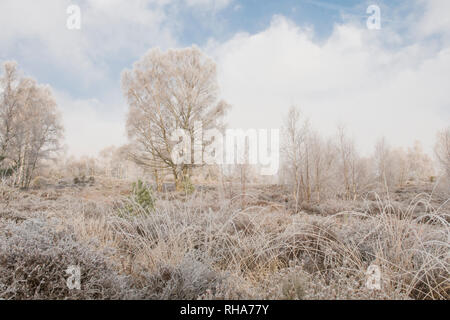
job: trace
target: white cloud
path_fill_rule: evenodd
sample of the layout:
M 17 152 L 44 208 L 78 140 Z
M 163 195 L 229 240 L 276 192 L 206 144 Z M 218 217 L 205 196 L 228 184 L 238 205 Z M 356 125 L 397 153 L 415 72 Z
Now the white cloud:
M 129 54 L 140 54 L 152 46 L 158 45 L 164 47 L 174 46 L 176 43 L 174 36 L 169 28 L 163 25 L 167 22 L 167 16 L 164 7 L 169 1 L 147 0 L 125 1 L 119 0 L 86 0 L 86 4 L 83 9 L 85 13 L 84 18 L 84 32 L 89 34 L 90 47 L 96 51 L 100 51 L 101 54 L 110 56 L 119 53 L 124 50 Z
M 352 132 L 364 152 L 371 152 L 375 140 L 384 135 L 395 145 L 411 145 L 415 139 L 421 140 L 429 152 L 434 141 L 436 130 L 450 123 L 450 99 L 448 95 L 448 84 L 450 80 L 450 50 L 448 46 L 432 52 L 424 45 L 418 44 L 393 50 L 385 49 L 381 43 L 382 31 L 378 33 L 350 25 L 337 25 L 328 40 L 320 44 L 313 41 L 311 31 L 302 29 L 282 16 L 274 18 L 269 28 L 255 35 L 239 34 L 224 44 L 210 44 L 208 51 L 218 61 L 220 82 L 224 97 L 233 105 L 229 120 L 230 124 L 237 127 L 279 127 L 289 106 L 295 104 L 309 115 L 314 126 L 325 134 L 333 134 L 338 123 L 345 123 Z
M 416 30 L 420 36 L 428 36 L 436 34 L 442 34 L 450 38 L 450 1 L 446 0 L 420 0 L 418 1 L 424 8 L 424 12 L 422 17 L 417 21 Z
M 220 10 L 225 8 L 234 0 L 185 0 L 187 5 L 193 7 L 200 7 L 204 9 L 209 9 Z
M 140 0 L 132 1 L 110 0 L 82 0 L 76 3 L 81 8 L 81 30 L 67 30 L 66 21 L 69 16 L 66 11 L 73 1 L 67 0 L 42 0 L 38 1 L 26 0 L 1 0 L 0 5 L 0 45 L 3 55 L 8 56 L 34 64 L 45 63 L 57 67 L 61 73 L 68 73 L 81 79 L 85 82 L 107 81 L 109 66 L 105 64 L 106 59 L 118 59 L 140 54 L 152 46 L 157 45 L 164 47 L 170 47 L 177 44 L 169 28 L 164 26 L 166 16 L 162 6 L 167 2 L 160 0 Z
M 55 92 L 55 96 L 58 104 L 62 112 L 62 119 L 65 130 L 65 144 L 67 145 L 69 154 L 78 156 L 83 155 L 89 155 L 93 156 L 106 147 L 113 145 L 120 145 L 126 143 L 126 136 L 124 119 L 125 117 L 125 110 L 119 106 L 114 107 L 109 104 L 106 104 L 95 99 L 77 99 L 72 97 L 66 93 L 60 92 Z M 105 116 L 104 109 L 113 108 L 120 110 L 119 114 L 111 116 Z

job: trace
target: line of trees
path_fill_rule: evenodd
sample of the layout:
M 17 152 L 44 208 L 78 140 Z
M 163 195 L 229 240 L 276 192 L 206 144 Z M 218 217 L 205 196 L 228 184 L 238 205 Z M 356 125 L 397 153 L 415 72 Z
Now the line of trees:
M 97 156 L 85 156 L 78 157 L 61 155 L 57 161 L 45 171 L 45 176 L 58 180 L 63 180 L 68 177 L 73 178 L 79 178 L 100 177 L 127 180 L 132 180 L 143 179 L 145 175 L 144 170 L 131 161 L 128 154 L 127 146 L 118 147 L 110 146 L 101 150 Z
M 129 163 L 129 159 L 150 174 L 160 189 L 165 178 L 168 174 L 173 177 L 178 190 L 185 188 L 193 173 L 198 174 L 202 169 L 202 165 L 195 161 L 194 156 L 198 152 L 195 140 L 209 129 L 225 130 L 223 119 L 229 105 L 219 98 L 216 64 L 196 47 L 186 49 L 162 51 L 153 48 L 122 75 L 122 87 L 129 106 L 128 116 L 126 125 L 130 143 L 118 149 L 104 150 L 99 162 L 94 159 L 68 160 L 67 167 L 72 174 L 84 172 L 88 175 L 95 175 L 101 171 L 103 175 L 123 178 L 136 171 Z M 329 197 L 353 200 L 380 186 L 389 188 L 406 185 L 410 181 L 428 180 L 434 175 L 432 161 L 422 150 L 418 143 L 407 150 L 390 147 L 384 139 L 379 140 L 371 157 L 364 157 L 359 154 L 354 141 L 347 133 L 344 127 L 339 127 L 334 138 L 325 138 L 312 128 L 300 111 L 294 107 L 289 110 L 283 132 L 281 181 L 292 186 L 292 193 L 297 202 L 319 202 Z M 0 75 L 0 175 L 11 179 L 16 186 L 27 188 L 40 164 L 54 156 L 59 149 L 63 131 L 57 105 L 49 87 L 40 85 L 34 79 L 21 75 L 16 62 L 5 62 Z M 435 152 L 443 171 L 450 180 L 450 127 L 438 133 Z M 172 134 L 179 129 L 188 133 L 191 142 L 190 163 L 176 164 L 173 158 L 174 147 L 181 141 L 174 141 Z M 237 167 L 236 171 L 243 186 L 250 182 L 251 168 L 245 164 Z M 224 167 L 207 171 L 217 176 L 224 176 Z M 199 148 L 203 156 L 204 145 Z M 203 124 L 199 133 L 198 123 Z
M 34 79 L 23 76 L 19 73 L 17 63 L 13 62 L 4 62 L 3 67 L 3 72 L 0 77 L 0 174 L 4 177 L 12 177 L 15 185 L 24 188 L 28 187 L 41 160 L 51 158 L 59 150 L 63 131 L 56 103 L 49 87 L 38 84 Z
M 408 182 L 428 181 L 432 180 L 434 175 L 433 162 L 430 157 L 425 154 L 418 142 L 406 151 L 401 148 L 391 148 L 383 137 L 376 145 L 374 154 L 369 157 L 363 157 L 358 153 L 354 140 L 347 134 L 344 126 L 339 126 L 335 137 L 324 139 L 319 133 L 312 129 L 308 121 L 297 108 L 292 107 L 289 111 L 285 121 L 282 151 L 282 165 L 281 174 L 285 183 L 292 186 L 292 194 L 298 205 L 304 202 L 319 202 L 326 198 L 338 198 L 348 200 L 354 200 L 370 191 L 376 190 L 381 187 L 385 190 L 394 187 L 404 187 Z M 448 169 L 449 167 L 450 136 L 448 131 L 440 133 L 436 149 L 442 164 Z
M 126 70 L 122 76 L 122 87 L 129 106 L 127 129 L 130 142 L 128 149 L 132 160 L 151 173 L 157 185 L 161 186 L 167 175 L 173 176 L 178 190 L 182 189 L 184 184 L 199 167 L 194 161 L 196 129 L 195 122 L 202 122 L 204 131 L 210 128 L 225 129 L 222 122 L 225 111 L 230 107 L 226 102 L 218 100 L 219 89 L 217 79 L 215 63 L 195 47 L 178 50 L 170 50 L 163 52 L 158 49 L 151 50 L 133 65 L 132 70 Z M 330 197 L 353 200 L 378 187 L 389 188 L 396 186 L 402 187 L 411 181 L 430 180 L 434 174 L 432 161 L 423 151 L 419 143 L 405 151 L 401 148 L 391 148 L 384 138 L 379 140 L 371 157 L 364 157 L 359 154 L 354 141 L 347 133 L 345 127 L 339 127 L 334 138 L 325 138 L 312 128 L 297 108 L 290 108 L 284 128 L 281 176 L 285 177 L 284 182 L 293 186 L 293 195 L 298 202 L 318 202 Z M 172 156 L 174 146 L 181 141 L 173 141 L 171 134 L 181 129 L 190 134 L 192 163 L 176 164 Z M 439 137 L 436 151 L 443 166 L 448 170 L 449 136 L 444 131 Z M 243 185 L 247 183 L 251 169 L 245 163 L 236 169 Z

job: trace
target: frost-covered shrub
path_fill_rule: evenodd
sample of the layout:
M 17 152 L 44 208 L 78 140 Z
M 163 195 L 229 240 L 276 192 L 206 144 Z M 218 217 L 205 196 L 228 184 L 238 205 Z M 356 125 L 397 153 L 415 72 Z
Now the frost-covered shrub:
M 198 260 L 192 255 L 187 254 L 184 258 L 178 265 L 165 264 L 161 264 L 157 267 L 156 271 L 149 275 L 143 276 L 141 283 L 146 287 L 141 290 L 142 298 L 149 299 L 161 299 L 165 300 L 169 299 L 173 300 L 184 299 L 190 300 L 197 299 L 208 292 L 214 291 L 220 285 L 224 278 L 213 270 L 210 265 L 203 261 Z
M 101 251 L 95 251 L 77 242 L 73 234 L 66 230 L 58 232 L 37 218 L 18 224 L 11 222 L 6 222 L 1 226 L 0 241 L 0 298 L 5 299 L 115 299 L 131 297 L 131 291 L 127 289 L 129 285 L 128 279 L 118 274 L 107 261 L 105 253 Z M 81 273 L 81 290 L 69 289 L 66 282 L 69 275 L 65 272 L 69 266 L 79 266 Z

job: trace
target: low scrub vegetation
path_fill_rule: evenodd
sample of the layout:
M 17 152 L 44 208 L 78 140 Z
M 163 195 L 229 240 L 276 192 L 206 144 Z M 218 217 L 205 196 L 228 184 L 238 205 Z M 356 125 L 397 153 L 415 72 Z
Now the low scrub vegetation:
M 353 202 L 353 207 L 345 207 L 342 203 L 328 204 L 327 212 L 305 208 L 296 213 L 284 200 L 278 206 L 258 205 L 249 200 L 244 208 L 240 199 L 224 197 L 218 204 L 213 200 L 221 197 L 217 188 L 206 192 L 197 191 L 190 195 L 178 193 L 153 193 L 140 181 L 128 191 L 130 195 L 110 202 L 107 197 L 93 201 L 68 192 L 60 194 L 55 200 L 48 200 L 43 191 L 13 192 L 6 186 L 2 187 L 2 204 L 0 208 L 0 298 L 9 299 L 277 299 L 450 299 L 449 266 L 450 219 L 448 202 L 437 203 L 428 193 L 420 195 L 415 199 L 397 206 L 386 196 L 371 200 Z M 66 269 L 70 264 L 81 268 L 81 289 L 68 289 Z M 381 271 L 381 285 L 379 289 L 367 288 L 367 269 L 375 264 Z M 134 197 L 133 215 L 117 215 L 118 208 L 126 208 Z M 263 191 L 269 198 L 268 189 L 254 187 L 254 194 Z

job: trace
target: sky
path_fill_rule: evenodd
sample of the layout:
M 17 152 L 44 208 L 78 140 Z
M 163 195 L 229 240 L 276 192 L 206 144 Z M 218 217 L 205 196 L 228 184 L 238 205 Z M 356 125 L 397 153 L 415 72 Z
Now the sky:
M 276 1 L 246 0 L 0 0 L 0 61 L 17 60 L 23 73 L 51 86 L 60 108 L 65 129 L 65 144 L 68 155 L 95 155 L 102 149 L 111 145 L 118 146 L 127 142 L 125 126 L 127 107 L 120 85 L 121 73 L 152 48 L 158 47 L 164 50 L 196 45 L 217 62 L 221 97 L 233 106 L 226 119 L 231 128 L 280 128 L 290 105 L 298 106 L 310 120 L 311 125 L 325 136 L 332 136 L 338 125 L 345 125 L 362 152 L 370 154 L 376 141 L 384 135 L 392 146 L 410 146 L 418 139 L 431 154 L 437 130 L 450 126 L 450 0 L 375 1 L 283 0 Z M 72 4 L 80 7 L 81 29 L 67 29 L 67 9 Z M 371 14 L 366 11 L 371 4 L 380 7 L 381 29 L 375 30 L 367 28 L 367 20 Z

